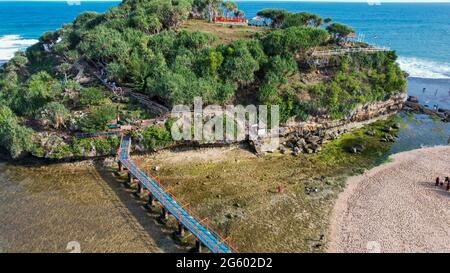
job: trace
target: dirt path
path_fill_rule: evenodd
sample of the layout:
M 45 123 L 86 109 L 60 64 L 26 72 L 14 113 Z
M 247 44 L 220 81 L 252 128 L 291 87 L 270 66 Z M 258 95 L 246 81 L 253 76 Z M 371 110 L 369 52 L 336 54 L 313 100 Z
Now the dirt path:
M 375 168 L 360 176 L 350 178 L 346 190 L 338 197 L 331 220 L 331 241 L 328 251 L 334 252 L 450 252 L 450 193 L 439 187 L 434 186 L 435 176 L 445 177 L 450 175 L 450 146 L 443 147 L 425 148 L 397 154 L 392 157 L 393 161 Z

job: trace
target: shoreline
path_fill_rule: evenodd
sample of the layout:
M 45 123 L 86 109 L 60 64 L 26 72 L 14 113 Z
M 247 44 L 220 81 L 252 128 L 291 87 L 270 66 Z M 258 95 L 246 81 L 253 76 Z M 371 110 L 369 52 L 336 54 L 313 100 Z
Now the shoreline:
M 351 177 L 347 179 L 345 190 L 339 194 L 330 216 L 329 241 L 326 252 L 426 252 L 449 251 L 450 247 L 449 231 L 445 230 L 445 221 L 450 221 L 450 212 L 445 204 L 450 204 L 450 193 L 443 189 L 434 187 L 434 178 L 438 175 L 442 178 L 450 174 L 444 166 L 450 159 L 450 145 L 422 148 L 398 153 L 390 156 L 390 161 L 373 168 L 360 175 Z M 441 204 L 441 207 L 427 207 L 431 204 Z M 433 160 L 434 164 L 424 165 L 425 161 L 429 162 Z M 425 221 L 430 221 L 430 226 L 424 226 Z M 410 164 L 417 164 L 409 169 Z M 445 235 L 438 238 L 436 234 Z M 410 235 L 418 232 L 415 237 Z M 403 184 L 398 183 L 399 179 Z M 422 206 L 414 206 L 418 204 Z

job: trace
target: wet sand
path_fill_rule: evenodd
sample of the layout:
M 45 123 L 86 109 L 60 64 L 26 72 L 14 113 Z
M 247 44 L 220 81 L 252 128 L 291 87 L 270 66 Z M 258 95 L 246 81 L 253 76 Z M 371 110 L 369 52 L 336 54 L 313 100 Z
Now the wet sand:
M 350 178 L 346 189 L 339 197 L 335 205 L 331 221 L 331 240 L 328 251 L 333 252 L 450 252 L 450 193 L 443 188 L 434 186 L 436 176 L 444 177 L 450 175 L 450 145 L 431 148 L 425 148 L 397 154 L 392 157 L 392 162 L 381 165 L 369 171 L 362 175 Z
M 0 162 L 0 252 L 69 252 L 74 250 L 73 246 L 79 244 L 81 252 L 175 252 L 179 251 L 171 238 L 172 230 L 165 230 L 158 224 L 154 215 L 150 215 L 143 207 L 143 202 L 132 196 L 132 190 L 122 186 L 123 179 L 114 175 L 113 169 L 106 168 L 100 163 L 85 162 L 74 164 L 60 164 L 45 166 L 14 166 Z

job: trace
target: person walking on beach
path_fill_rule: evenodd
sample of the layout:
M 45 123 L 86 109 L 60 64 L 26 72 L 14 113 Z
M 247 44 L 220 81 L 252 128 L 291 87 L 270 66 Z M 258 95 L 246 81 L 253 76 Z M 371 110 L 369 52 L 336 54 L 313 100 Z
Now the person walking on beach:
M 440 178 L 438 177 L 436 177 L 436 178 L 435 182 L 436 180 L 435 186 L 439 186 Z
M 445 178 L 445 182 L 447 182 L 447 185 L 446 190 L 449 191 L 450 189 L 450 179 L 448 176 Z

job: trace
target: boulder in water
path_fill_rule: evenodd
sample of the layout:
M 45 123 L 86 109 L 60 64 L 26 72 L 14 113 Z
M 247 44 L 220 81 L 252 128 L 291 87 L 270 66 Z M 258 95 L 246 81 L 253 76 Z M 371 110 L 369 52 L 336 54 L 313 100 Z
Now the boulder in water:
M 364 150 L 364 146 L 360 144 L 356 144 L 354 145 L 350 148 L 350 152 L 356 154 L 356 153 L 360 153 Z
M 414 96 L 408 96 L 408 97 L 407 101 L 415 103 L 419 103 L 418 97 Z

